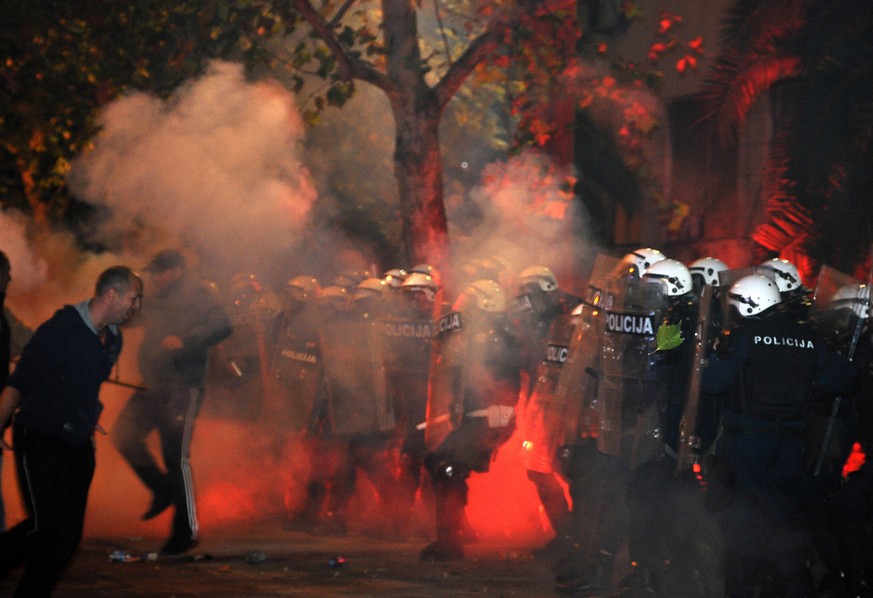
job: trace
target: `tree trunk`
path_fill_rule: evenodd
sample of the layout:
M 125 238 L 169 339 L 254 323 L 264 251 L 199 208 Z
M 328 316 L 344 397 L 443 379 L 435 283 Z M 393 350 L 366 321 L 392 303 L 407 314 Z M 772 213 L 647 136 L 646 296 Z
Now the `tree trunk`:
M 397 130 L 395 142 L 394 167 L 399 189 L 404 247 L 409 260 L 416 263 L 427 262 L 439 267 L 443 266 L 448 254 L 447 222 L 443 202 L 443 174 L 438 135 L 439 115 L 434 102 L 423 101 L 420 97 L 400 97 L 391 101 Z
M 443 176 L 438 131 L 441 109 L 436 95 L 426 83 L 420 57 L 415 9 L 409 0 L 383 0 L 384 30 L 388 64 L 388 76 L 394 85 L 387 92 L 396 126 L 394 165 L 399 190 L 404 248 L 410 263 L 426 262 L 439 267 L 446 266 L 448 251 L 447 223 L 443 201 Z

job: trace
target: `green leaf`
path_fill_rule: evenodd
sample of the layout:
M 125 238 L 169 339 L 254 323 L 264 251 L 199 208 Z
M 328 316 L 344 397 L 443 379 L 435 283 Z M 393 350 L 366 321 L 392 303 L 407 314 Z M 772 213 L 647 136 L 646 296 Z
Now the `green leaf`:
M 657 343 L 656 351 L 660 350 L 664 351 L 673 349 L 679 346 L 684 340 L 681 333 L 681 328 L 679 324 L 661 324 L 658 328 L 656 337 Z

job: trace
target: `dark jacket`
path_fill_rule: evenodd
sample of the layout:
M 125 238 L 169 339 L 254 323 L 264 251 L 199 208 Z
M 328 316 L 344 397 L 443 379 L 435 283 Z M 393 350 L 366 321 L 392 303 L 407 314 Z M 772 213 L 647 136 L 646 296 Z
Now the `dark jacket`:
M 808 322 L 799 321 L 788 312 L 774 310 L 760 318 L 747 318 L 733 333 L 733 349 L 728 356 L 711 356 L 704 371 L 703 392 L 716 393 L 727 391 L 726 408 L 735 412 L 770 420 L 803 420 L 815 386 L 827 393 L 843 393 L 851 388 L 854 372 L 850 362 L 828 349 Z
M 200 386 L 204 383 L 209 348 L 229 336 L 232 330 L 228 315 L 211 290 L 204 285 L 182 278 L 161 294 L 150 298 L 141 311 L 141 322 L 144 327 L 144 334 L 139 356 L 140 370 L 146 385 L 151 388 L 181 383 L 192 386 Z M 183 342 L 183 348 L 178 350 L 166 350 L 160 344 L 166 336 L 180 336 Z
M 18 412 L 15 417 L 16 424 L 62 439 L 72 446 L 80 446 L 91 437 L 103 408 L 98 396 L 101 384 L 108 378 L 121 350 L 122 344 L 121 332 L 114 334 L 108 329 L 104 345 L 96 334 L 90 329 L 74 306 L 67 305 L 59 310 L 37 329 L 30 341 L 23 350 L 21 358 L 7 384 L 17 389 L 21 396 Z

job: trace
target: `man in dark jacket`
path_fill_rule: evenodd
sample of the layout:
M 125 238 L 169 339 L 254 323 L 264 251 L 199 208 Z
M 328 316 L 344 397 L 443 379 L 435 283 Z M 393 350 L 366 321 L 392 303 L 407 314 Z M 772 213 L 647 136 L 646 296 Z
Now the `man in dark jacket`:
M 29 517 L 0 536 L 0 571 L 25 561 L 25 569 L 15 593 L 16 597 L 48 596 L 81 540 L 88 493 L 95 466 L 93 434 L 103 407 L 99 399 L 100 384 L 108 378 L 121 350 L 122 338 L 118 326 L 128 320 L 141 306 L 143 286 L 140 277 L 127 267 L 115 266 L 104 271 L 97 280 L 94 297 L 77 305 L 66 305 L 39 327 L 26 347 L 0 398 L 0 427 L 5 428 L 14 413 L 13 437 L 20 490 Z M 7 451 L 12 447 L 0 439 L 0 446 Z
M 716 452 L 736 492 L 721 503 L 724 510 L 720 513 L 725 549 L 725 591 L 732 597 L 767 595 L 803 596 L 812 595 L 811 577 L 806 567 L 806 559 L 811 548 L 811 537 L 806 514 L 801 504 L 804 478 L 804 441 L 802 435 L 806 422 L 806 411 L 816 385 L 824 393 L 842 393 L 850 388 L 854 375 L 850 362 L 827 349 L 808 321 L 798 320 L 795 313 L 779 308 L 782 299 L 773 279 L 755 273 L 737 281 L 730 289 L 728 303 L 739 315 L 739 325 L 731 331 L 731 351 L 711 357 L 704 372 L 703 391 L 717 393 L 726 391 L 722 422 L 723 431 Z
M 13 315 L 11 311 L 6 307 L 5 303 L 8 286 L 12 279 L 10 261 L 4 252 L 0 250 L 0 392 L 6 385 L 10 372 L 10 359 L 19 355 L 32 335 L 32 331 Z M 0 494 L 0 531 L 5 530 L 5 505 Z M 0 465 L 2 465 L 2 453 L 0 453 Z
M 163 554 L 181 554 L 197 544 L 197 522 L 189 457 L 194 421 L 201 404 L 209 348 L 230 335 L 231 325 L 227 314 L 209 288 L 189 276 L 183 254 L 171 249 L 159 252 L 144 269 L 150 276 L 154 294 L 143 313 L 144 334 L 139 357 L 140 370 L 147 388 L 133 394 L 116 420 L 112 437 L 118 449 L 153 495 L 151 505 L 143 516 L 144 520 L 152 519 L 171 506 L 175 507 L 171 536 L 159 551 Z M 144 441 L 153 429 L 158 431 L 165 471 L 159 467 Z

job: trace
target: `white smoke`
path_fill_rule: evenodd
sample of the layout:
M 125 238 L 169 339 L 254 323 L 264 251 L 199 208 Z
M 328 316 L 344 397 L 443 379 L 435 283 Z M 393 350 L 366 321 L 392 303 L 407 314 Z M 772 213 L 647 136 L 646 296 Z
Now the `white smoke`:
M 18 212 L 0 212 L 0 248 L 9 258 L 14 283 L 10 289 L 26 293 L 36 289 L 45 282 L 47 270 L 47 263 L 33 252 L 32 245 L 27 236 L 27 219 Z
M 97 233 L 97 240 L 110 240 L 134 250 L 149 251 L 174 242 L 191 247 L 208 266 L 226 274 L 240 270 L 261 271 L 279 260 L 299 241 L 316 194 L 299 152 L 305 129 L 291 93 L 272 80 L 248 82 L 240 65 L 213 61 L 203 76 L 182 86 L 167 101 L 138 91 L 110 103 L 99 117 L 101 130 L 94 140 L 92 149 L 74 160 L 67 183 L 74 194 L 89 203 L 107 208 L 108 216 Z
M 578 199 L 573 194 L 573 176 L 570 168 L 558 168 L 543 154 L 533 151 L 526 151 L 505 161 L 491 163 L 483 169 L 480 185 L 470 191 L 470 201 L 478 213 L 479 223 L 465 235 L 459 230 L 452 230 L 457 264 L 469 259 L 498 258 L 508 266 L 510 276 L 531 265 L 542 265 L 551 268 L 568 290 L 582 274 L 580 264 L 597 252 L 584 232 L 586 225 L 584 212 Z

